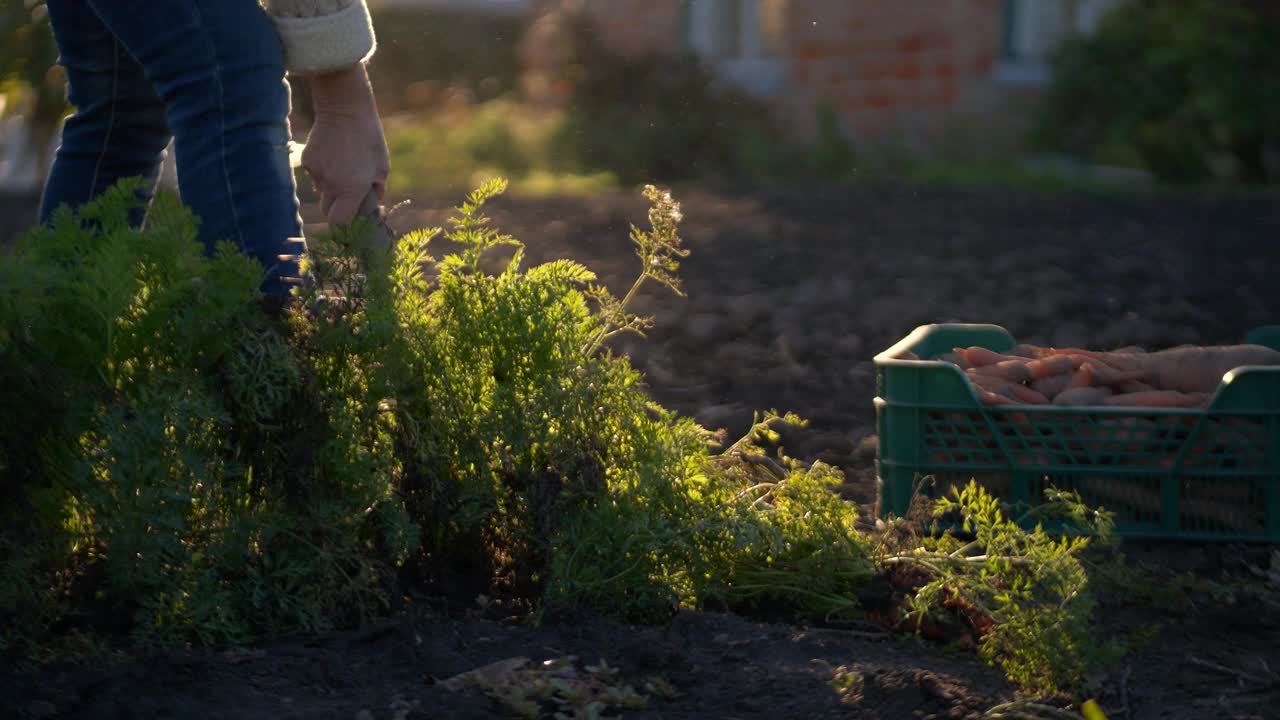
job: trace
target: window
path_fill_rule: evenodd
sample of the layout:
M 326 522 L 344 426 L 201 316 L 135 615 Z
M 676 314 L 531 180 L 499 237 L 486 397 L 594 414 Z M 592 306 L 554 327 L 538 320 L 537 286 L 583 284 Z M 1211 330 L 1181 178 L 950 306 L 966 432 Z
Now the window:
M 785 78 L 785 65 L 781 46 L 784 34 L 784 2 L 780 0 L 688 0 L 685 4 L 685 36 L 688 47 L 711 66 L 716 73 L 727 82 L 753 94 L 765 96 L 775 94 L 782 88 Z
M 1103 15 L 1124 0 L 1005 0 L 1002 57 L 997 69 L 997 79 L 1011 84 L 1036 86 L 1046 83 L 1049 78 L 1048 62 L 1055 48 L 1071 32 L 1092 32 Z

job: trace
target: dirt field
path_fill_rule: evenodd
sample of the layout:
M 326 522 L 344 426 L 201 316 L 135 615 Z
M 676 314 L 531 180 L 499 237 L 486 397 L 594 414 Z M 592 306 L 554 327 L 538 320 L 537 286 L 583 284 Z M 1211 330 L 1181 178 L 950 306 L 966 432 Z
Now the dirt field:
M 997 322 L 1031 343 L 1102 346 L 1237 342 L 1250 327 L 1276 321 L 1280 300 L 1280 204 L 1273 199 L 1115 198 L 881 186 L 738 193 L 676 187 L 686 219 L 685 299 L 654 288 L 642 301 L 658 322 L 650 337 L 618 343 L 646 373 L 657 400 L 710 426 L 743 430 L 755 409 L 793 410 L 813 421 L 810 430 L 786 439 L 789 453 L 843 466 L 849 496 L 865 505 L 875 499 L 872 356 L 924 322 Z M 547 622 L 540 627 L 467 608 L 431 605 L 360 633 L 291 640 L 236 654 L 190 653 L 91 668 L 47 668 L 34 675 L 0 670 L 0 707 L 21 717 L 130 718 L 470 718 L 508 716 L 502 705 L 475 690 L 452 691 L 440 680 L 514 655 L 540 661 L 574 655 L 584 664 L 605 660 L 638 688 L 656 674 L 679 693 L 624 714 L 640 718 L 972 718 L 1015 695 L 999 674 L 966 653 L 855 631 L 771 625 L 723 615 L 679 614 L 666 626 L 630 627 L 590 618 Z M 1147 544 L 1127 551 L 1153 569 L 1194 570 L 1201 577 L 1233 581 L 1208 587 L 1110 589 L 1101 621 L 1117 635 L 1148 628 L 1152 637 L 1120 665 L 1092 679 L 1091 688 L 1113 719 L 1280 718 L 1280 604 L 1234 580 L 1250 576 L 1246 563 L 1280 576 L 1280 561 L 1263 548 Z M 531 262 L 567 256 L 584 262 L 614 287 L 628 285 L 635 271 L 626 224 L 643 221 L 645 204 L 636 194 L 579 199 L 501 200 L 490 214 L 527 246 Z M 423 198 L 395 220 L 402 229 L 441 223 L 452 198 Z M 0 208 L 11 228 L 31 206 L 11 199 Z

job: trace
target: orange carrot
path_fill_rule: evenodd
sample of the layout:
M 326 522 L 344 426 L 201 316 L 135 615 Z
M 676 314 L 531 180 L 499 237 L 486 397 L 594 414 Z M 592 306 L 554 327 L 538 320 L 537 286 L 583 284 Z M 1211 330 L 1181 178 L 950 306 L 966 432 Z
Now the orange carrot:
M 1048 398 L 1032 389 L 1026 386 L 1014 383 L 1012 385 L 1014 392 L 1014 397 L 1026 403 L 1046 405 L 1050 403 Z
M 970 371 L 969 378 L 973 384 L 985 390 L 1023 403 L 1038 404 L 1048 404 L 1049 400 L 1039 393 L 1017 382 L 1011 382 L 1001 378 L 975 371 Z
M 1011 356 L 1004 355 L 979 346 L 972 346 L 968 348 L 955 348 L 953 352 L 960 353 L 973 367 L 982 367 L 1013 359 Z
M 1030 361 L 1026 365 L 1032 380 L 1069 373 L 1078 366 L 1076 362 L 1071 356 L 1052 356 Z
M 1181 347 L 1140 356 L 1156 386 L 1162 389 L 1186 392 L 1211 392 L 1217 388 L 1225 374 L 1238 367 L 1253 365 L 1280 365 L 1280 352 L 1257 344 L 1213 347 Z
M 1087 388 L 1093 385 L 1094 373 L 1094 367 L 1092 363 L 1085 362 L 1081 364 L 1077 370 L 1072 374 L 1065 390 L 1069 390 L 1081 388 Z
M 1105 387 L 1076 387 L 1065 390 L 1054 398 L 1053 404 L 1067 407 L 1101 405 L 1111 394 L 1110 389 Z
M 1030 387 L 1048 398 L 1052 399 L 1061 392 L 1066 389 L 1074 374 L 1062 374 L 1045 377 L 1035 380 L 1031 383 Z
M 1106 357 L 1111 353 L 1075 348 L 1051 348 L 1048 352 L 1053 355 L 1060 355 L 1077 356 L 1106 363 Z
M 1219 385 L 1224 374 L 1238 367 L 1252 365 L 1280 365 L 1280 351 L 1257 345 L 1238 345 L 1209 347 L 1182 346 L 1151 353 L 1123 352 L 1098 352 L 1076 349 L 1054 349 L 1055 354 L 1076 355 L 1098 361 L 1099 371 L 1104 366 L 1120 372 L 1113 374 L 1100 372 L 1097 382 L 1116 384 L 1138 380 L 1160 389 L 1187 392 L 1211 392 Z
M 1139 369 L 1129 370 L 1120 369 L 1104 364 L 1092 364 L 1092 381 L 1094 385 L 1119 385 L 1129 382 L 1140 381 L 1147 377 L 1147 371 Z
M 1036 359 L 1051 356 L 1055 354 L 1052 349 L 1028 344 L 1019 344 L 1007 354 Z
M 1028 366 L 1028 360 L 1017 358 L 975 368 L 976 373 L 1000 378 L 1014 383 L 1029 382 L 1032 378 L 1032 373 Z
M 1117 394 L 1103 400 L 1103 405 L 1125 407 L 1150 407 L 1189 408 L 1202 407 L 1208 403 L 1209 397 L 1208 393 L 1187 393 L 1171 390 L 1159 390 L 1153 391 Z

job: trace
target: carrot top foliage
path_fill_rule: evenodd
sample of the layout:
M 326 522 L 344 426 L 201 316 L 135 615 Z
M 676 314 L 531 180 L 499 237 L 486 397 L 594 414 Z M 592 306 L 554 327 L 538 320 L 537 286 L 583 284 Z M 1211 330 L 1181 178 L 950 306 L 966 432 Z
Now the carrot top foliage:
M 55 628 L 124 631 L 144 648 L 177 643 L 231 644 L 281 632 L 321 630 L 386 610 L 398 575 L 426 581 L 443 578 L 482 592 L 565 610 L 589 607 L 649 618 L 715 595 L 721 575 L 694 569 L 714 544 L 721 555 L 747 551 L 738 530 L 755 527 L 751 554 L 783 558 L 798 530 L 781 528 L 762 502 L 743 514 L 732 477 L 711 464 L 710 432 L 653 404 L 627 360 L 608 351 L 609 337 L 649 326 L 626 306 L 648 281 L 678 289 L 680 207 L 668 193 L 649 188 L 651 228 L 631 231 L 643 266 L 627 297 L 616 299 L 585 267 L 565 259 L 525 269 L 518 241 L 491 227 L 482 206 L 506 186 L 493 181 L 472 194 L 447 229 L 410 233 L 390 253 L 374 249 L 358 225 L 313 239 L 307 263 L 317 281 L 283 317 L 264 313 L 256 290 L 263 270 L 227 245 L 209 257 L 196 240 L 196 220 L 171 197 L 158 197 L 141 231 L 128 224 L 137 189 L 128 183 L 28 234 L 17 253 L 0 264 L 0 384 L 6 409 L 0 422 L 0 492 L 4 493 L 0 596 L 5 646 L 24 651 L 40 647 Z M 802 469 L 792 484 L 828 488 L 839 473 Z M 435 259 L 427 246 L 440 235 L 456 250 Z M 501 246 L 515 251 L 497 273 L 486 270 Z M 813 531 L 832 541 L 850 528 L 835 524 Z M 864 568 L 865 555 L 853 541 L 846 561 Z
M 640 620 L 665 618 L 676 606 L 749 610 L 834 622 L 859 616 L 858 591 L 885 563 L 884 553 L 856 528 L 857 509 L 834 492 L 842 474 L 824 463 L 803 463 L 775 450 L 778 426 L 804 421 L 771 413 L 760 416 L 747 436 L 720 449 L 713 433 L 653 403 L 627 358 L 611 352 L 608 339 L 652 324 L 628 310 L 631 299 L 651 284 L 679 291 L 681 208 L 669 193 L 649 186 L 649 227 L 630 231 L 641 263 L 635 283 L 618 299 L 581 264 L 565 259 L 525 268 L 520 242 L 492 227 L 483 207 L 506 187 L 494 180 L 470 195 L 446 228 L 410 232 L 389 249 L 376 247 L 360 223 L 311 239 L 305 263 L 315 280 L 284 313 L 270 313 L 257 293 L 263 269 L 228 245 L 209 255 L 196 240 L 196 220 L 170 196 L 157 197 L 143 230 L 129 226 L 138 187 L 127 183 L 27 234 L 15 255 L 0 259 L 0 630 L 0 652 L 28 657 L 68 652 L 78 640 L 128 637 L 136 649 L 180 644 L 233 645 L 283 633 L 314 632 L 358 622 L 397 604 L 407 583 L 470 599 L 480 593 L 536 612 L 603 612 Z M 1051 581 L 1079 584 L 1078 568 L 1065 556 Z
M 351 391 L 324 416 L 307 407 L 331 399 L 335 389 L 313 390 L 315 370 L 259 308 L 257 289 L 263 269 L 228 245 L 209 258 L 196 240 L 194 218 L 171 197 L 158 197 L 141 232 L 128 226 L 135 189 L 126 183 L 75 214 L 66 211 L 25 238 L 17 255 L 0 265 L 0 380 L 5 408 L 0 427 L 0 488 L 4 495 L 0 559 L 6 564 L 0 599 L 12 623 L 2 635 L 10 644 L 52 626 L 89 627 L 123 623 L 144 647 L 183 641 L 233 644 L 267 632 L 325 629 L 340 618 L 376 605 L 387 573 L 380 558 L 363 550 L 370 538 L 407 528 L 407 518 L 394 507 L 389 463 L 379 444 L 378 425 L 370 394 Z M 325 362 L 339 363 L 345 356 L 335 351 Z

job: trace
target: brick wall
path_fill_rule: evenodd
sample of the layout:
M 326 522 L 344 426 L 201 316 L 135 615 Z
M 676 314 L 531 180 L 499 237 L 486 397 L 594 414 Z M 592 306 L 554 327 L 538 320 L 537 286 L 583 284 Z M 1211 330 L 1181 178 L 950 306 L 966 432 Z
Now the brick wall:
M 991 77 L 1000 47 L 1002 1 L 993 0 L 792 0 L 788 9 L 787 50 L 790 83 L 785 103 L 805 114 L 820 101 L 827 100 L 858 136 L 875 136 L 887 133 L 925 134 L 940 128 L 953 113 L 985 102 L 991 91 Z
M 829 102 L 851 132 L 863 138 L 891 135 L 921 137 L 937 131 L 956 113 L 981 107 L 996 98 L 991 76 L 1000 51 L 1003 0 L 770 0 L 780 4 L 785 19 L 780 60 L 786 64 L 786 89 L 771 100 L 801 135 L 813 129 L 814 110 L 821 101 Z M 624 54 L 679 51 L 684 43 L 680 0 L 539 0 L 539 7 L 577 4 L 592 20 L 607 45 Z

